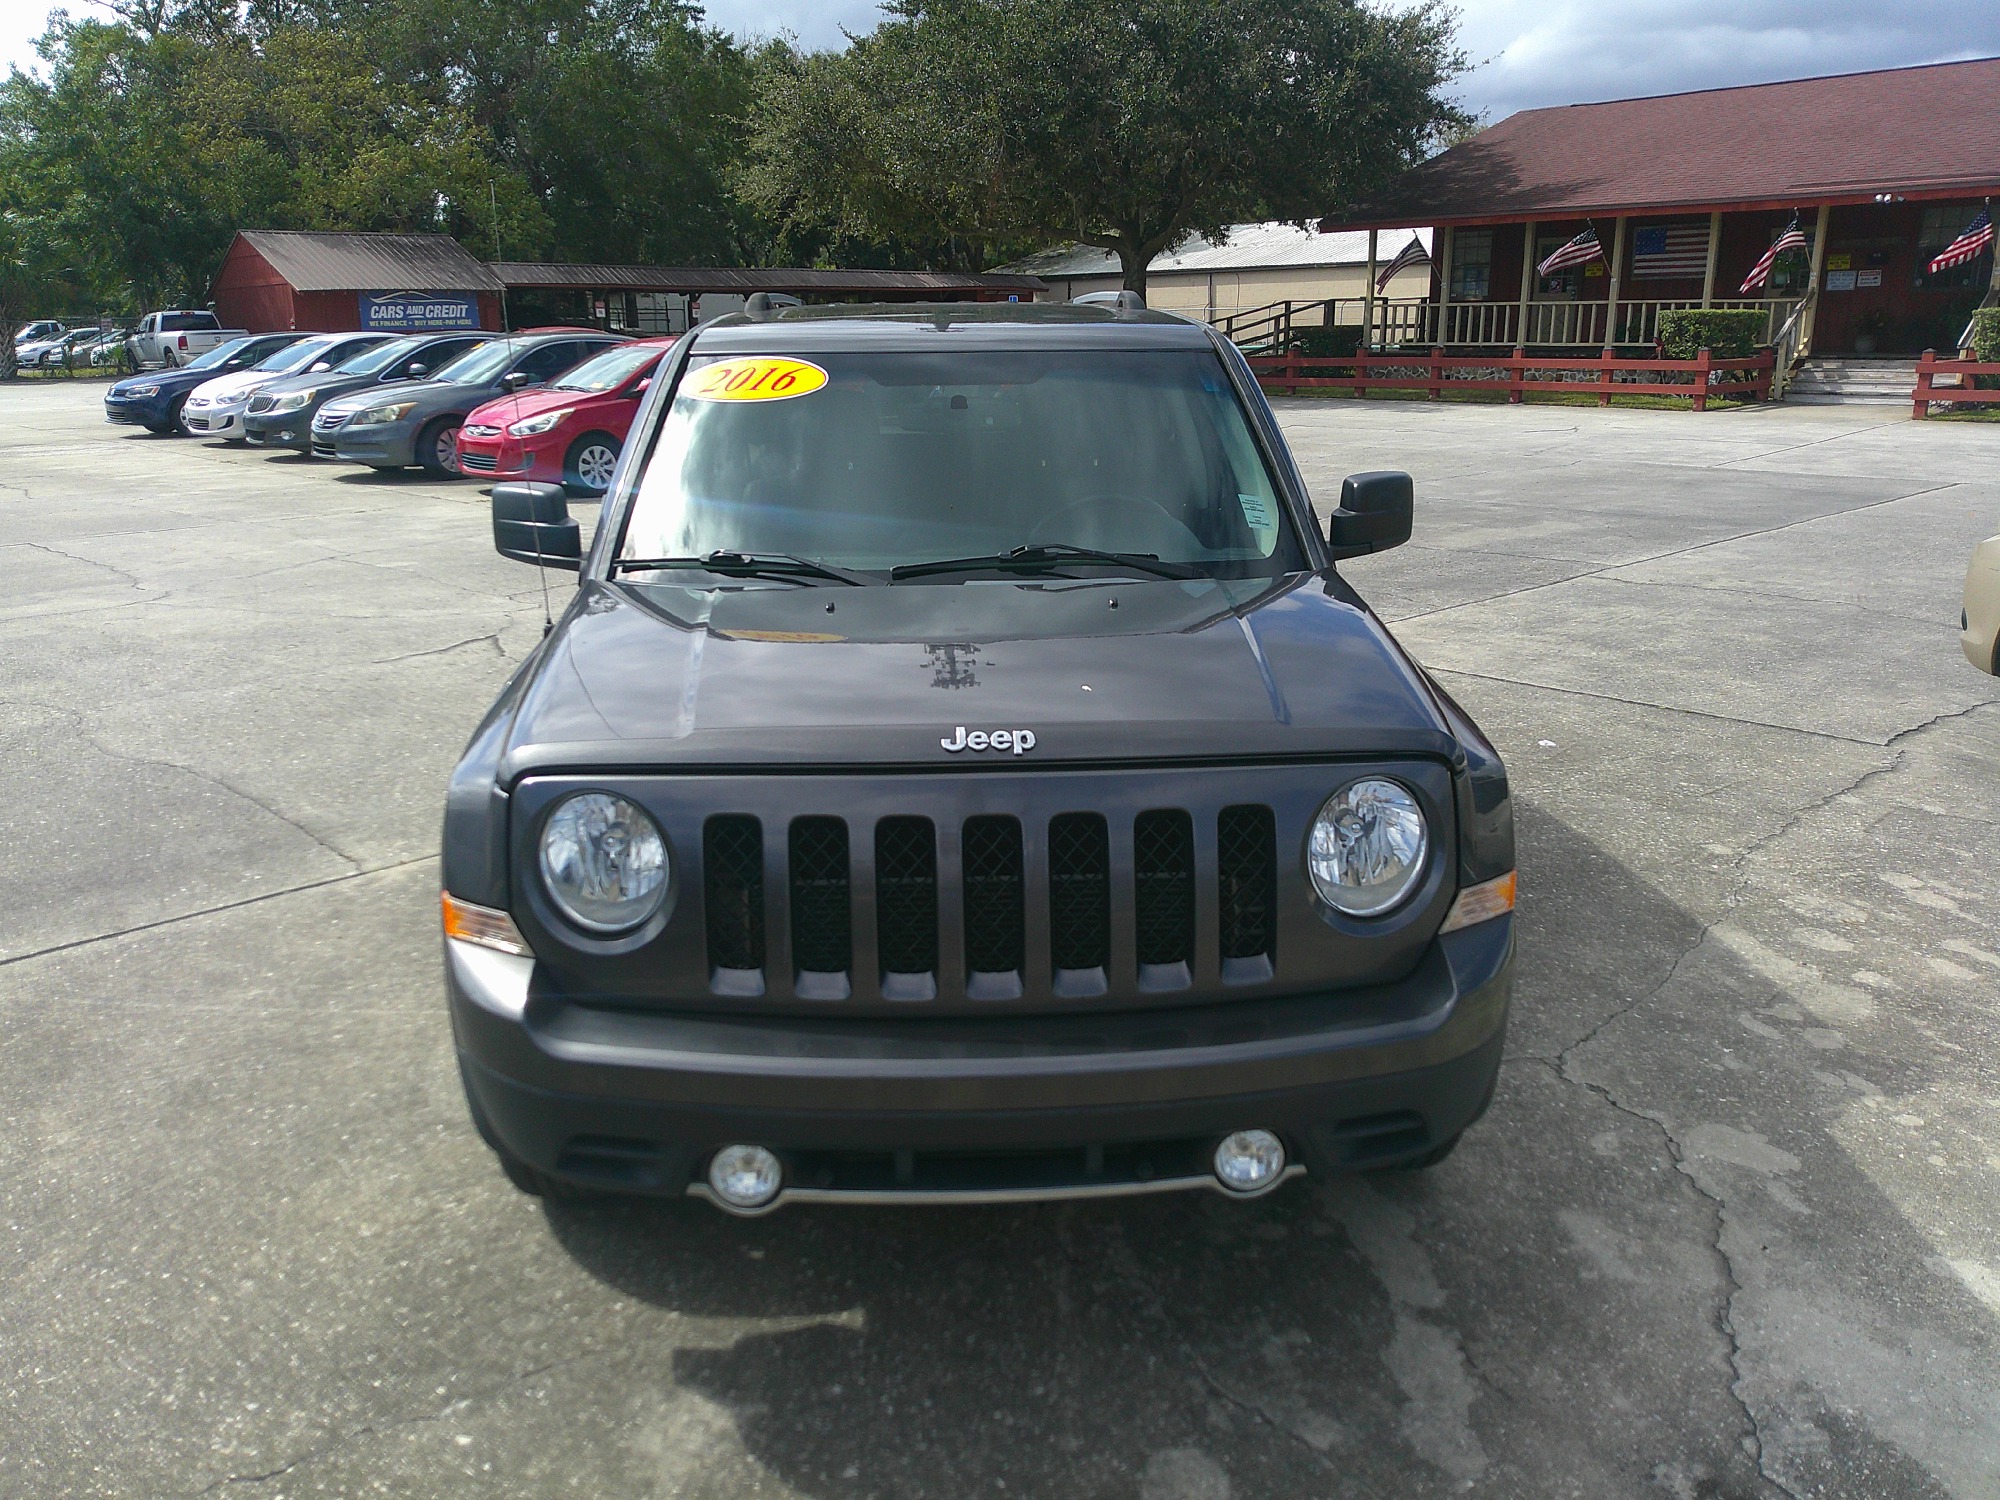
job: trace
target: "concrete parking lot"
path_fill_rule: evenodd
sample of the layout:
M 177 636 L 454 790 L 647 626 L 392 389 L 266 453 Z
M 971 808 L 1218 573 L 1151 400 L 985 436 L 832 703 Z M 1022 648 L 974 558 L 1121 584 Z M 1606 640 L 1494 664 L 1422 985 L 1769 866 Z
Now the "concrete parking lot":
M 1909 422 L 1900 408 L 1671 413 L 1285 400 L 1280 411 L 1323 503 L 1351 469 L 1411 468 L 1420 488 L 1414 544 L 1348 570 L 1407 645 L 1489 729 L 1511 762 L 1522 828 L 1521 983 L 1501 1086 L 1489 1119 L 1436 1171 L 1300 1185 L 1248 1206 L 1197 1196 L 1011 1210 L 790 1210 L 747 1223 L 692 1205 L 543 1206 L 508 1187 L 465 1119 L 440 995 L 434 851 L 444 776 L 478 715 L 541 630 L 537 576 L 492 554 L 482 491 L 103 427 L 94 385 L 0 387 L 0 1496 L 574 1495 L 1202 1500 L 1272 1496 L 1991 1497 L 2000 1494 L 2000 690 L 1958 654 L 1958 590 L 1973 541 L 2000 529 L 2000 427 Z

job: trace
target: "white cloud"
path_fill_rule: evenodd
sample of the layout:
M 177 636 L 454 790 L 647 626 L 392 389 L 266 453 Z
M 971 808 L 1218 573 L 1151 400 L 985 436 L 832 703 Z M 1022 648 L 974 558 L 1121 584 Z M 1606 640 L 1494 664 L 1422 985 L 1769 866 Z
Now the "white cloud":
M 1989 4 L 1884 4 L 1879 0 L 1540 0 L 1460 0 L 1463 45 L 1477 66 L 1459 85 L 1465 103 L 1496 121 L 1520 109 L 2000 54 L 2000 6 Z

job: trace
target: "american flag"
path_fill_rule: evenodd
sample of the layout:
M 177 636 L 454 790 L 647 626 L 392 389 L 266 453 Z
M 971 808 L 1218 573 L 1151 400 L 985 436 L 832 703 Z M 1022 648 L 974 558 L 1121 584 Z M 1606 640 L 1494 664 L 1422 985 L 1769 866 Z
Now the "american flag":
M 1704 222 L 1639 228 L 1635 232 L 1633 242 L 1632 274 L 1635 279 L 1682 279 L 1702 277 L 1706 271 L 1710 226 Z
M 1928 264 L 1931 274 L 1972 261 L 1995 241 L 1995 229 L 1989 209 L 1983 209 L 1965 231 Z
M 1593 225 L 1560 247 L 1538 264 L 1537 274 L 1546 277 L 1564 268 L 1589 262 L 1602 257 L 1602 248 Z
M 1386 291 L 1390 282 L 1397 273 L 1408 267 L 1428 260 L 1428 253 L 1417 236 L 1413 234 L 1412 239 L 1379 272 L 1375 285 L 1378 294 Z
M 1809 243 L 1795 216 L 1784 231 L 1751 270 L 1739 289 L 1739 296 L 1765 284 L 1774 262 L 1779 255 L 1791 250 L 1805 250 Z

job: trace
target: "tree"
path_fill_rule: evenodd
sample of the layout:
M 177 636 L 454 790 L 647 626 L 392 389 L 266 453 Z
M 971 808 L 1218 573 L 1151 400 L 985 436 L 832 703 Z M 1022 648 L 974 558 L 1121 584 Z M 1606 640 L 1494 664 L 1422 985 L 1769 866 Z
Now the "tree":
M 1463 68 L 1452 13 L 1433 0 L 1410 10 L 1377 12 L 1354 0 L 1131 0 L 1113 9 L 1091 0 L 898 0 L 885 24 L 844 51 L 765 68 L 744 193 L 783 224 L 917 241 L 958 240 L 975 247 L 1063 237 L 1116 253 L 1126 288 L 1143 293 L 1151 258 L 1193 232 L 1217 238 L 1232 221 L 1279 219 L 1302 223 L 1376 188 L 1469 118 L 1442 93 Z

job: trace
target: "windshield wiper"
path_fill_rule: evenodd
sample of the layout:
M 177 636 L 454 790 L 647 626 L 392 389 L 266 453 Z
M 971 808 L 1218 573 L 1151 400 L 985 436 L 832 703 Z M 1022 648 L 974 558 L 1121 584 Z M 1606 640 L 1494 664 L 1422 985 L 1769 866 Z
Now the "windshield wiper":
M 1065 543 L 1040 543 L 1020 545 L 1006 552 L 984 556 L 934 560 L 892 567 L 889 577 L 893 581 L 945 573 L 986 569 L 1025 572 L 1044 571 L 1067 563 L 1084 562 L 1123 566 L 1159 577 L 1174 579 L 1190 579 L 1200 575 L 1188 565 L 1162 561 L 1156 554 L 1112 552 Z
M 648 559 L 616 559 L 611 566 L 613 572 L 683 569 L 697 569 L 732 577 L 817 578 L 854 586 L 868 586 L 880 581 L 865 574 L 792 554 L 719 550 L 701 556 Z

